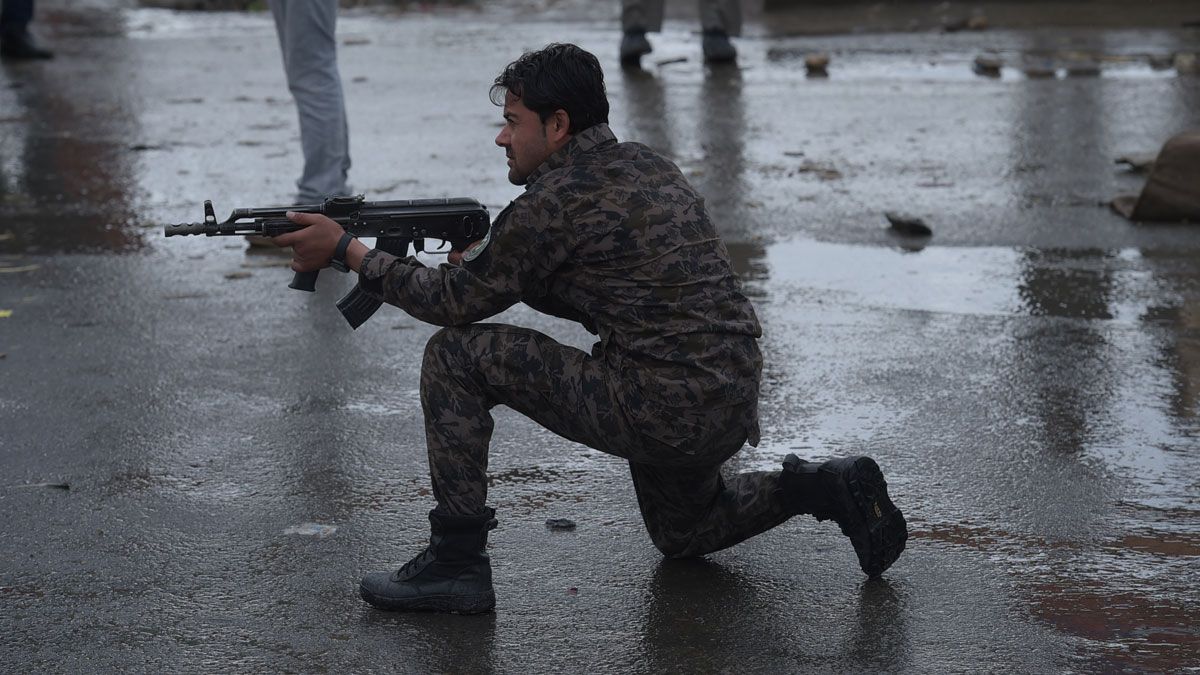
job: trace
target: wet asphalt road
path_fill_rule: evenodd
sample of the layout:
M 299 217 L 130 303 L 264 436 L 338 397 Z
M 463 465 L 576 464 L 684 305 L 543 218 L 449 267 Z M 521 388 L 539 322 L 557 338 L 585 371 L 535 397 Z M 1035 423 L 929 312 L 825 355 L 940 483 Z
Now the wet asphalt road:
M 501 520 L 490 541 L 500 608 L 477 617 L 380 614 L 357 599 L 358 576 L 404 562 L 424 545 L 430 505 L 416 382 L 423 343 L 434 330 L 388 307 L 356 332 L 333 309 L 349 279 L 325 272 L 313 296 L 288 290 L 284 258 L 248 252 L 240 239 L 162 238 L 162 223 L 199 220 L 204 198 L 227 210 L 287 202 L 300 165 L 297 132 L 269 17 L 263 14 L 189 14 L 89 2 L 40 2 L 39 30 L 60 53 L 53 62 L 0 67 L 0 670 L 11 672 L 141 671 L 534 672 L 1197 671 L 1200 662 L 1200 231 L 1193 226 L 1131 226 L 1099 204 L 1143 181 L 1113 164 L 1120 154 L 1155 151 L 1170 134 L 1200 125 L 1200 79 L 1151 67 L 1149 58 L 1200 47 L 1200 31 L 1142 15 L 1127 28 L 1022 28 L 946 34 L 924 29 L 934 10 L 918 6 L 906 32 L 802 34 L 804 15 L 756 17 L 742 41 L 740 69 L 705 69 L 689 18 L 671 21 L 642 72 L 617 69 L 615 8 L 580 1 L 427 12 L 347 11 L 339 27 L 357 189 L 373 200 L 471 195 L 497 212 L 514 194 L 493 139 L 500 114 L 485 98 L 492 77 L 522 50 L 569 39 L 597 52 L 608 74 L 615 133 L 667 151 L 704 192 L 764 323 L 763 442 L 736 457 L 733 470 L 774 467 L 790 451 L 816 458 L 861 451 L 877 457 L 912 528 L 909 550 L 881 582 L 865 582 L 836 527 L 802 518 L 701 562 L 663 562 L 644 534 L 625 466 L 611 457 L 562 441 L 508 410 L 497 410 L 490 495 Z M 586 348 L 590 335 L 519 306 L 500 316 Z M 935 231 L 930 239 L 897 238 L 884 227 L 887 209 L 920 215 Z M 833 54 L 829 79 L 806 79 L 802 59 L 813 49 Z M 973 75 L 971 61 L 985 51 L 1006 61 L 999 79 Z M 1067 77 L 1069 63 L 1094 59 L 1099 76 Z M 1025 77 L 1027 62 L 1060 68 L 1052 80 Z M 547 530 L 548 517 L 576 520 L 572 533 Z

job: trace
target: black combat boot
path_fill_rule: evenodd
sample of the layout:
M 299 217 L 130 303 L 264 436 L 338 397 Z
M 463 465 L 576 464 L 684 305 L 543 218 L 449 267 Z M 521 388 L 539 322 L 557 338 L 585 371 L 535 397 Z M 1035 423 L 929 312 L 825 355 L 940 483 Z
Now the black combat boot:
M 25 28 L 6 27 L 0 30 L 0 57 L 19 60 L 44 59 L 53 58 L 53 53 L 38 46 L 32 35 Z
M 871 578 L 877 577 L 892 565 L 904 549 L 907 536 L 906 523 L 900 511 L 890 500 L 885 479 L 875 461 L 865 456 L 834 459 L 820 464 L 802 461 L 795 454 L 789 454 L 784 461 L 780 484 L 789 507 L 797 514 L 811 514 L 819 520 L 833 519 L 838 523 L 843 534 L 851 540 L 863 571 Z
M 731 42 L 729 36 L 724 30 L 704 30 L 702 37 L 702 50 L 706 61 L 711 64 L 730 63 L 736 62 L 737 51 Z
M 628 31 L 624 33 L 619 50 L 620 62 L 623 66 L 635 66 L 640 65 L 640 57 L 651 52 L 652 48 L 646 36 L 644 31 Z
M 495 527 L 494 510 L 489 508 L 483 514 L 472 516 L 454 516 L 434 510 L 430 512 L 431 532 L 430 543 L 425 550 L 394 573 L 382 572 L 367 574 L 360 583 L 360 594 L 366 602 L 379 609 L 408 611 L 421 610 L 468 614 L 482 613 L 494 609 L 495 599 L 489 558 L 485 551 L 488 531 Z

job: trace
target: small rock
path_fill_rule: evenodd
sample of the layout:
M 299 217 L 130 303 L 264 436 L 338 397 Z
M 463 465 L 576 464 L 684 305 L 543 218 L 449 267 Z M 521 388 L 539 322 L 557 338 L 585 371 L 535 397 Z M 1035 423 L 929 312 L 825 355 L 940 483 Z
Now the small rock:
M 577 526 L 575 522 L 568 519 L 556 518 L 546 520 L 546 527 L 549 529 L 559 531 L 567 531 L 574 530 Z
M 1158 54 L 1148 56 L 1148 62 L 1151 68 L 1157 71 L 1166 70 L 1172 68 L 1174 64 L 1174 55 L 1169 55 Z
M 966 30 L 973 31 L 979 31 L 986 30 L 989 26 L 988 18 L 982 15 L 973 15 L 966 18 L 948 19 L 942 22 L 942 31 L 950 33 Z
M 808 54 L 805 58 L 805 64 L 806 72 L 809 77 L 824 77 L 828 76 L 828 66 L 830 62 L 829 54 L 823 53 Z
M 1030 79 L 1051 79 L 1056 77 L 1057 73 L 1056 69 L 1051 64 L 1029 64 L 1023 70 L 1024 74 Z
M 906 214 L 902 214 L 897 212 L 885 212 L 885 216 L 889 222 L 892 231 L 908 236 L 919 236 L 926 237 L 932 235 L 932 229 L 920 218 Z
M 1115 159 L 1115 163 L 1125 165 L 1131 172 L 1140 173 L 1147 172 L 1152 169 L 1157 158 L 1157 153 L 1137 153 L 1120 156 Z
M 1197 54 L 1191 53 L 1179 53 L 1174 56 L 1173 65 L 1179 75 L 1195 75 L 1200 74 L 1200 60 L 1198 60 Z
M 998 56 L 988 55 L 981 55 L 976 57 L 973 64 L 974 71 L 981 76 L 992 77 L 1000 77 L 1003 62 Z
M 1068 77 L 1093 77 L 1101 75 L 1101 67 L 1097 62 L 1088 60 L 1076 61 L 1067 64 L 1066 69 L 1066 73 Z

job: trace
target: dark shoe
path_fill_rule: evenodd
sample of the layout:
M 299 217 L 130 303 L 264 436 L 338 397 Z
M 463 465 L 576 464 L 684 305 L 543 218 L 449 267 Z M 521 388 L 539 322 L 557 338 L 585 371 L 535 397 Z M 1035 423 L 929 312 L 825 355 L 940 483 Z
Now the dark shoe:
M 29 60 L 38 59 L 53 59 L 53 52 L 39 47 L 29 32 L 25 31 L 4 32 L 0 37 L 0 57 L 11 59 Z
M 494 510 L 488 508 L 484 514 L 473 516 L 455 516 L 439 513 L 436 509 L 429 514 L 432 532 L 429 547 L 394 573 L 382 572 L 367 574 L 360 583 L 360 594 L 365 601 L 376 608 L 395 611 L 432 611 L 462 614 L 475 614 L 494 610 L 495 599 L 489 558 L 485 551 L 488 531 L 495 526 Z
M 631 31 L 624 33 L 620 47 L 620 61 L 622 65 L 626 66 L 639 65 L 641 56 L 651 52 L 652 48 L 644 32 L 636 31 Z
M 705 60 L 710 63 L 731 63 L 735 61 L 737 56 L 737 51 L 724 31 L 715 30 L 704 32 L 702 38 L 702 48 Z
M 812 514 L 819 520 L 833 519 L 838 523 L 843 533 L 851 540 L 863 571 L 871 578 L 878 577 L 895 562 L 904 549 L 907 538 L 907 526 L 902 514 L 889 498 L 885 479 L 875 461 L 865 456 L 834 459 L 819 465 L 801 460 L 793 453 L 784 459 L 781 483 L 785 497 L 795 512 Z

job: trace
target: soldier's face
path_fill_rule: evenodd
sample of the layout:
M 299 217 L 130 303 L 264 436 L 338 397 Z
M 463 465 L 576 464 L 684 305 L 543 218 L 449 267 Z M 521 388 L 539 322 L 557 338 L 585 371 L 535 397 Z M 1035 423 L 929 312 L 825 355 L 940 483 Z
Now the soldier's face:
M 537 113 L 528 109 L 520 99 L 509 93 L 505 97 L 503 112 L 505 124 L 495 140 L 496 144 L 505 149 L 509 170 L 508 178 L 514 185 L 525 185 L 529 175 L 549 157 L 553 150 L 547 135 L 546 125 L 540 119 Z

